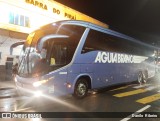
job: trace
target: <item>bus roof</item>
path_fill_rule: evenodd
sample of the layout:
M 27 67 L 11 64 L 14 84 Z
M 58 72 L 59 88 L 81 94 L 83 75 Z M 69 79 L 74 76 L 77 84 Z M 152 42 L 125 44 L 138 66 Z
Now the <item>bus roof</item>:
M 91 28 L 105 33 L 118 37 L 132 41 L 139 43 L 139 44 L 143 44 L 145 46 L 149 46 L 147 45 L 149 44 L 145 43 L 144 42 L 129 36 L 116 31 L 110 29 L 106 27 L 103 27 L 99 25 L 86 21 L 82 20 L 61 20 L 63 21 L 59 21 L 48 24 L 49 25 L 56 23 L 59 23 L 63 25 L 64 24 L 73 24 L 82 26 Z M 150 45 L 150 47 L 155 48 L 153 45 Z

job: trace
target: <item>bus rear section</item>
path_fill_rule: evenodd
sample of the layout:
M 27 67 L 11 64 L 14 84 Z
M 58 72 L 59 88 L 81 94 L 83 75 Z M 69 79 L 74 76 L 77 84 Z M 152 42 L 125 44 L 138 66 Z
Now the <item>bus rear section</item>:
M 130 82 L 138 79 L 139 83 L 143 83 L 148 79 L 146 78 L 154 76 L 155 70 L 155 66 L 153 54 L 154 47 L 152 46 L 127 36 L 111 31 L 112 32 L 107 31 L 105 32 L 101 30 L 97 30 L 93 28 L 94 29 L 90 29 L 89 33 L 86 40 L 81 52 L 81 56 L 78 60 L 92 64 L 93 71 L 95 76 L 93 77 L 95 84 L 93 84 L 93 88 L 94 87 L 100 86 L 98 87 L 116 84 L 126 82 Z M 87 59 L 88 57 L 88 60 L 84 60 Z

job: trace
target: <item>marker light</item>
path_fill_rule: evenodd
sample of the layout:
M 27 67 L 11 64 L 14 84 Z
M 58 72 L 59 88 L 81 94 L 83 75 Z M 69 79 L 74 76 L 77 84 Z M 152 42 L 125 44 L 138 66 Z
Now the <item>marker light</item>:
M 71 88 L 72 87 L 70 83 L 68 83 L 66 84 L 67 88 Z
M 71 84 L 68 84 L 67 87 L 70 88 L 71 88 Z
M 38 81 L 33 83 L 34 88 L 35 87 L 38 87 L 43 84 L 49 81 L 47 80 L 41 80 L 43 81 Z

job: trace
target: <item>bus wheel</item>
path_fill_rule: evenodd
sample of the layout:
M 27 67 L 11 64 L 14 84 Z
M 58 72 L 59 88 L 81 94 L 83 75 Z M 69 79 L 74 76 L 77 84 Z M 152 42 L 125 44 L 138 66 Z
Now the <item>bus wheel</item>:
M 86 79 L 82 78 L 78 80 L 75 86 L 74 92 L 73 96 L 80 99 L 81 98 L 83 98 L 87 95 L 88 91 L 88 84 Z
M 143 76 L 143 73 L 141 72 L 139 72 L 138 77 L 138 83 L 141 84 L 142 84 L 144 80 Z
M 144 79 L 143 80 L 144 83 L 146 83 L 148 79 L 148 72 L 149 71 L 145 70 L 143 76 Z

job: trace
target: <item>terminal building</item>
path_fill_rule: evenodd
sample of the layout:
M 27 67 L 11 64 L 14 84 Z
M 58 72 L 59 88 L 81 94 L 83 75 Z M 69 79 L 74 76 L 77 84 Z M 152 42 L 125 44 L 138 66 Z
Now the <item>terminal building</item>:
M 75 10 L 57 2 L 53 0 L 0 0 L 0 28 L 0 68 L 1 72 L 5 72 L 1 68 L 5 68 L 6 58 L 10 55 L 9 50 L 11 45 L 17 42 L 24 41 L 27 37 L 29 33 L 42 26 L 49 23 L 61 20 L 82 20 L 97 24 L 103 27 L 108 28 L 108 25 Z M 21 47 L 17 47 L 13 52 L 13 55 L 19 55 Z

